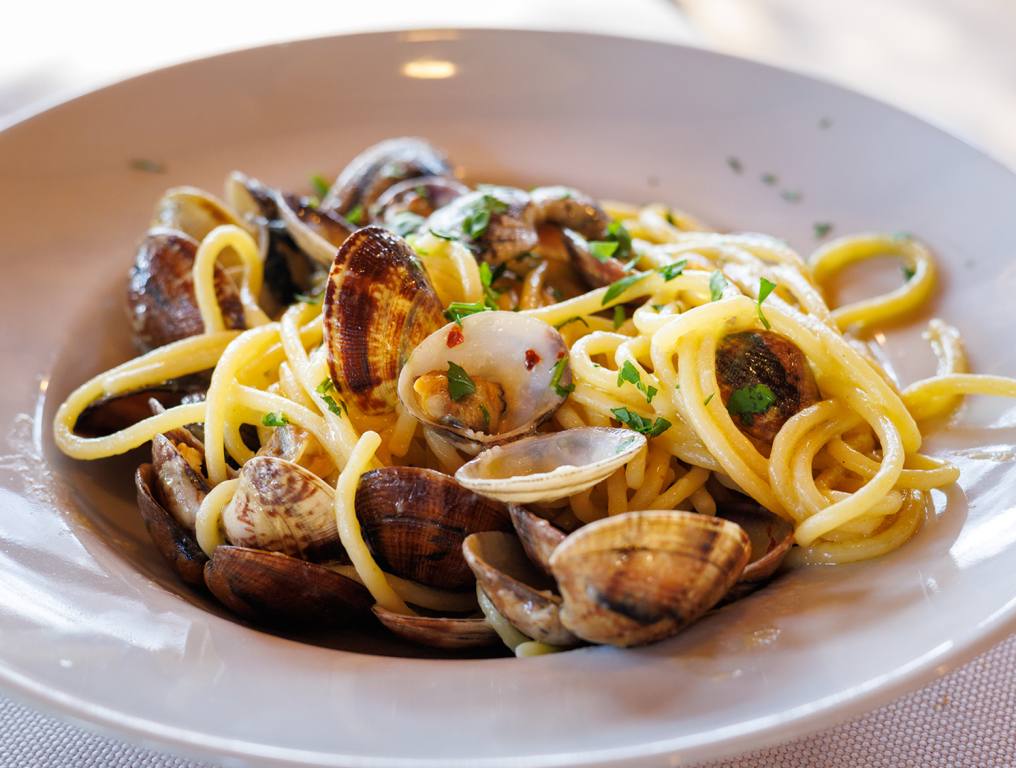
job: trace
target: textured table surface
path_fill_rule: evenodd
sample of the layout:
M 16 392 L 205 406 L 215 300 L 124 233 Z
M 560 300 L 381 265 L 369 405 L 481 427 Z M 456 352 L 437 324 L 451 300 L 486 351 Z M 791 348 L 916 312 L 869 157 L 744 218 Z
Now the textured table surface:
M 465 0 L 390 0 L 359 8 L 353 19 L 332 3 L 308 0 L 299 14 L 274 15 L 269 26 L 252 2 L 239 15 L 223 6 L 180 0 L 172 14 L 159 14 L 158 24 L 144 3 L 100 13 L 96 3 L 49 2 L 8 9 L 0 29 L 0 125 L 67 95 L 178 60 L 287 38 L 409 26 L 499 26 L 593 31 L 693 43 L 772 62 L 832 79 L 909 109 L 968 139 L 1016 168 L 1016 48 L 1012 44 L 1016 6 L 1011 0 L 690 0 L 673 4 L 656 0 L 628 0 L 623 4 L 606 0 L 520 0 L 495 5 Z M 1016 641 L 1016 636 L 930 685 L 849 723 L 800 740 L 709 767 L 811 766 L 893 768 L 936 766 L 991 768 L 1016 765 Z M 0 697 L 0 768 L 204 768 L 213 764 L 175 757 L 90 732 Z M 78 34 L 86 23 L 90 34 Z

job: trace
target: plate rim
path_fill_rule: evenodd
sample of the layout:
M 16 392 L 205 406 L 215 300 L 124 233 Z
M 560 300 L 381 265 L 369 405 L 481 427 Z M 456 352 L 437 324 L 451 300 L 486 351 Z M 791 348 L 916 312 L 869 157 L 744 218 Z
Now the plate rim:
M 558 768 L 564 766 L 637 766 L 671 755 L 688 764 L 719 760 L 800 739 L 867 713 L 949 674 L 1016 633 L 1016 596 L 973 628 L 883 678 L 851 690 L 848 698 L 835 694 L 803 707 L 740 724 L 737 732 L 721 738 L 723 728 L 711 731 L 718 738 L 684 747 L 666 739 L 615 748 L 539 755 L 467 758 L 422 758 L 374 757 L 281 748 L 255 742 L 231 739 L 171 726 L 97 704 L 37 681 L 9 667 L 0 652 L 0 689 L 15 700 L 104 736 L 199 759 L 226 758 L 255 761 L 262 765 L 339 766 L 353 768 L 436 768 L 450 766 Z M 591 32 L 504 26 L 438 26 L 401 28 L 296 37 L 281 41 L 236 47 L 205 56 L 192 57 L 163 66 L 150 67 L 125 77 L 55 95 L 27 105 L 0 121 L 0 139 L 74 103 L 153 75 L 254 52 L 309 43 L 373 37 L 393 38 L 406 45 L 405 34 L 449 34 L 449 41 L 470 36 L 530 36 L 551 39 L 564 37 L 623 42 L 682 51 L 707 58 L 723 59 L 806 81 L 873 103 L 963 146 L 1008 175 L 1016 175 L 1016 169 L 970 139 L 942 126 L 933 118 L 921 116 L 825 76 L 807 73 L 772 63 L 684 42 Z M 748 725 L 761 722 L 759 726 L 749 731 Z

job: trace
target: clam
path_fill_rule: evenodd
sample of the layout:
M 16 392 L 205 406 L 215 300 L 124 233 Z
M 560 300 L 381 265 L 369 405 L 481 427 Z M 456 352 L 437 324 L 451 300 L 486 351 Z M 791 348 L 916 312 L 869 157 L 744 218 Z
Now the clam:
M 371 226 L 357 231 L 344 242 L 331 270 L 324 300 L 324 336 L 331 375 L 342 396 L 353 401 L 362 413 L 374 414 L 392 412 L 396 403 L 396 382 L 404 362 L 425 338 L 444 323 L 442 306 L 425 272 L 404 240 L 382 228 Z
M 252 234 L 256 234 L 255 229 L 247 222 L 241 220 L 220 200 L 204 191 L 193 187 L 178 187 L 168 190 L 158 202 L 151 226 L 155 228 L 166 228 L 180 231 L 199 241 L 215 228 L 224 225 L 235 225 L 246 229 Z
M 294 425 L 290 424 L 274 428 L 271 435 L 258 451 L 258 455 L 275 457 L 301 466 L 323 479 L 330 479 L 336 474 L 337 469 L 328 454 L 315 437 L 308 432 Z
M 535 208 L 537 222 L 548 222 L 575 231 L 585 238 L 595 240 L 603 239 L 606 234 L 610 219 L 596 201 L 591 197 L 571 188 L 562 186 L 547 186 L 533 189 L 529 194 Z
M 483 618 L 436 617 L 400 614 L 388 610 L 376 604 L 372 609 L 375 615 L 382 624 L 393 633 L 416 644 L 451 650 L 459 650 L 489 646 L 499 642 L 498 635 Z
M 461 324 L 449 323 L 425 338 L 413 349 L 399 377 L 398 396 L 404 407 L 425 424 L 446 434 L 464 449 L 475 451 L 480 446 L 506 442 L 530 433 L 557 409 L 566 396 L 565 388 L 570 382 L 570 371 L 565 363 L 567 348 L 559 332 L 540 320 L 516 313 L 496 311 L 478 313 L 462 318 Z
M 388 467 L 364 473 L 356 494 L 355 508 L 364 536 L 379 566 L 385 571 L 431 586 L 447 589 L 460 589 L 472 586 L 473 579 L 462 553 L 462 543 L 467 536 L 478 531 L 511 530 L 506 506 L 464 489 L 450 477 L 434 470 L 406 467 Z
M 544 572 L 548 576 L 552 575 L 549 562 L 551 554 L 567 535 L 545 519 L 516 504 L 509 504 L 509 514 L 514 527 L 523 548 L 530 561 Z
M 154 399 L 166 407 L 173 407 L 205 393 L 209 381 L 205 375 L 194 375 L 173 380 L 147 388 L 101 398 L 90 404 L 79 416 L 74 429 L 77 434 L 90 437 L 108 435 L 128 427 L 151 415 L 150 400 Z
M 172 515 L 163 504 L 157 476 L 152 465 L 146 463 L 139 466 L 135 475 L 138 507 L 147 530 L 158 551 L 183 581 L 190 586 L 199 587 L 204 585 L 203 572 L 207 557 L 198 545 L 191 532 Z
M 743 502 L 728 502 L 718 505 L 717 516 L 740 526 L 748 535 L 751 545 L 751 558 L 736 584 L 727 597 L 736 599 L 756 589 L 770 579 L 784 561 L 794 542 L 794 529 L 792 524 L 753 502 L 747 500 Z
M 219 546 L 204 567 L 204 581 L 211 592 L 230 610 L 250 620 L 286 626 L 304 624 L 319 627 L 341 627 L 360 621 L 368 612 L 373 602 L 371 595 L 362 585 L 331 570 L 325 566 L 307 562 L 279 553 L 233 546 Z
M 365 213 L 384 191 L 393 185 L 405 179 L 429 176 L 452 176 L 452 169 L 445 155 L 423 139 L 411 137 L 400 137 L 383 141 L 366 149 L 353 159 L 341 173 L 322 202 L 322 208 L 332 210 L 344 216 L 348 215 L 358 207 Z
M 210 489 L 208 482 L 201 472 L 201 464 L 203 460 L 203 446 L 195 447 L 196 441 L 192 436 L 188 442 L 182 439 L 185 430 L 174 430 L 173 438 L 160 434 L 152 438 L 152 464 L 163 505 L 176 521 L 193 534 L 197 514 L 201 504 Z
M 424 225 L 429 231 L 447 239 L 458 239 L 469 245 L 481 260 L 504 262 L 531 250 L 538 244 L 536 225 L 536 210 L 526 192 L 508 187 L 486 187 L 463 195 L 432 214 Z
M 242 465 L 239 474 L 239 483 L 231 500 L 222 511 L 222 523 L 226 538 L 230 544 L 242 547 L 280 552 L 303 560 L 325 560 L 345 557 L 336 525 L 333 489 L 310 471 L 294 463 L 270 456 L 256 456 Z
M 148 231 L 139 247 L 129 277 L 127 300 L 129 318 L 135 341 L 140 348 L 146 350 L 204 332 L 204 327 L 194 293 L 193 268 L 198 246 L 196 240 L 180 231 L 156 228 Z M 226 329 L 243 329 L 245 325 L 244 313 L 237 288 L 220 267 L 216 266 L 214 273 L 215 290 Z
M 611 257 L 601 260 L 592 255 L 587 240 L 578 234 L 567 229 L 562 231 L 562 240 L 571 264 L 587 284 L 594 289 L 612 284 L 624 277 L 627 273 L 622 262 L 615 258 Z
M 511 534 L 491 531 L 472 534 L 465 539 L 462 549 L 467 562 L 481 588 L 501 614 L 513 625 L 530 638 L 553 645 L 564 646 L 578 644 L 578 638 L 562 625 L 560 617 L 561 598 L 553 592 L 554 581 L 531 563 L 517 537 Z
M 728 335 L 721 340 L 716 352 L 716 369 L 721 398 L 740 430 L 760 443 L 770 445 L 783 424 L 799 411 L 817 402 L 821 397 L 813 373 L 802 351 L 789 339 L 770 331 L 747 331 Z
M 405 236 L 417 230 L 433 212 L 449 204 L 457 198 L 469 192 L 469 188 L 452 178 L 435 176 L 407 179 L 388 188 L 373 204 L 370 211 L 372 220 L 390 229 L 400 236 Z
M 564 601 L 559 615 L 564 626 L 586 641 L 623 646 L 651 643 L 674 635 L 718 603 L 738 580 L 751 555 L 748 536 L 738 525 L 719 518 L 678 511 L 629 512 L 597 521 L 571 534 L 555 550 L 549 561 Z
M 553 501 L 582 491 L 603 480 L 634 457 L 646 444 L 646 437 L 636 432 L 620 428 L 582 427 L 535 436 L 488 449 L 459 469 L 455 475 L 460 484 L 480 494 L 503 501 L 518 504 Z
M 292 195 L 285 195 L 277 193 L 275 197 L 278 212 L 290 236 L 297 247 L 319 264 L 327 267 L 331 266 L 339 249 L 346 239 L 355 229 L 355 225 L 333 212 L 323 208 L 315 208 L 309 200 Z

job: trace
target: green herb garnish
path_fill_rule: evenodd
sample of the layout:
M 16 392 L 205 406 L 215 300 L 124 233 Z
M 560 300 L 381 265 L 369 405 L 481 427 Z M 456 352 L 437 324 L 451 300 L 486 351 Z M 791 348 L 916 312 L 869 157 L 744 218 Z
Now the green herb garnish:
M 833 224 L 828 222 L 818 222 L 813 225 L 814 237 L 817 239 L 822 239 L 829 235 L 833 228 Z
M 389 225 L 392 230 L 401 237 L 405 237 L 414 232 L 422 225 L 425 219 L 421 216 L 410 211 L 401 211 L 393 215 Z
M 757 302 L 757 311 L 759 319 L 766 330 L 770 330 L 771 326 L 764 314 L 762 309 L 762 305 L 776 287 L 776 283 L 770 281 L 764 277 L 761 276 Z
M 471 303 L 463 302 L 452 302 L 444 312 L 444 316 L 447 320 L 452 321 L 461 326 L 463 317 L 486 311 L 490 309 L 484 302 L 475 302 Z
M 618 330 L 627 319 L 626 311 L 623 305 L 617 305 L 614 307 L 613 322 L 613 326 L 614 330 Z
M 310 176 L 310 183 L 314 191 L 318 198 L 324 198 L 328 193 L 330 189 L 330 185 L 320 172 Z
M 492 213 L 500 213 L 507 210 L 508 205 L 491 194 L 484 194 L 473 206 L 463 220 L 462 225 L 463 232 L 474 241 L 485 233 L 489 225 Z
M 646 277 L 649 273 L 634 273 L 623 278 L 611 284 L 607 289 L 600 306 L 605 306 L 622 294 L 629 288 Z
M 716 392 L 712 392 L 714 393 L 711 393 L 704 399 L 703 404 L 704 406 L 708 406 L 708 405 L 714 397 Z
M 615 241 L 589 241 L 589 253 L 600 262 L 605 262 L 612 258 L 615 253 L 618 249 L 620 244 Z
M 494 273 L 486 262 L 482 262 L 479 266 L 479 271 L 481 282 L 484 292 L 484 302 L 490 309 L 499 309 L 497 301 L 501 293 L 491 288 L 493 281 L 497 279 Z M 504 265 L 498 267 L 498 277 L 504 272 Z
M 447 374 L 449 395 L 453 401 L 458 402 L 474 394 L 476 390 L 476 386 L 474 382 L 467 372 L 460 366 L 449 360 Z
M 744 423 L 751 425 L 754 415 L 765 413 L 776 401 L 775 395 L 767 385 L 759 383 L 734 390 L 730 397 L 727 407 L 729 412 L 739 416 Z
M 743 166 L 739 158 L 733 156 L 727 157 L 727 163 L 731 170 L 740 175 L 743 171 Z
M 772 186 L 778 184 L 778 177 L 774 174 L 770 173 L 766 173 L 761 176 L 761 182 L 769 186 Z
M 364 214 L 364 209 L 362 204 L 358 204 L 348 211 L 345 217 L 349 222 L 358 227 L 363 222 Z
M 626 408 L 619 408 L 611 409 L 611 412 L 618 421 L 632 429 L 650 438 L 657 437 L 670 427 L 671 423 L 666 419 L 659 417 L 653 422 L 641 416 L 637 413 Z
M 715 270 L 710 277 L 709 284 L 711 301 L 717 301 L 722 298 L 723 292 L 727 285 L 727 282 L 723 274 L 720 270 Z
M 631 362 L 626 360 L 618 373 L 617 382 L 617 386 L 620 387 L 626 382 L 634 384 L 639 391 L 644 395 L 649 403 L 658 392 L 657 388 L 645 385 L 642 381 L 638 370 Z
M 568 325 L 575 322 L 581 322 L 584 326 L 589 327 L 589 323 L 583 317 L 579 316 L 574 316 L 554 326 L 557 330 L 561 330 Z
M 663 276 L 665 283 L 681 275 L 687 265 L 687 259 L 681 259 L 675 262 L 661 266 L 656 270 Z
M 265 414 L 262 419 L 262 425 L 268 427 L 281 427 L 290 424 L 284 413 L 280 412 L 278 413 L 270 412 Z
M 321 398 L 330 412 L 341 418 L 345 404 L 340 405 L 329 393 L 335 389 L 335 385 L 331 377 L 327 377 L 316 387 L 315 391 Z
M 801 192 L 794 190 L 782 190 L 781 195 L 782 199 L 791 203 L 796 203 L 800 201 L 803 196 Z
M 560 382 L 563 375 L 565 367 L 569 359 L 566 355 L 558 359 L 552 370 L 552 376 L 550 385 L 560 397 L 566 397 L 575 390 L 575 385 L 571 383 L 567 385 L 561 385 Z
M 456 234 L 443 230 L 436 229 L 432 227 L 429 230 L 432 235 L 436 237 L 441 239 L 450 241 L 459 239 Z
M 607 228 L 607 232 L 604 239 L 607 242 L 615 242 L 619 245 L 612 257 L 622 260 L 626 259 L 631 253 L 632 247 L 632 239 L 630 234 L 620 221 L 612 221 Z
M 480 410 L 483 417 L 484 425 L 484 431 L 489 430 L 490 426 L 490 414 L 488 410 L 484 404 L 480 404 Z
M 901 269 L 904 276 L 905 282 L 909 282 L 916 274 L 916 269 L 913 268 L 907 265 L 902 265 Z

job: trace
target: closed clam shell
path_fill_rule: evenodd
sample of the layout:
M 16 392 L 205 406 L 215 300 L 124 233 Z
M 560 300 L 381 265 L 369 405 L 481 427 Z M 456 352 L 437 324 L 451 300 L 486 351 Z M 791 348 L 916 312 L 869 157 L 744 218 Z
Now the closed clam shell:
M 210 591 L 231 611 L 254 622 L 281 626 L 310 625 L 317 627 L 341 627 L 360 622 L 367 614 L 373 601 L 371 595 L 362 585 L 323 566 L 294 558 L 281 553 L 233 546 L 218 546 L 204 569 L 204 579 Z
M 138 248 L 129 277 L 127 300 L 128 314 L 136 345 L 146 350 L 204 332 L 204 325 L 196 302 L 193 279 L 193 268 L 199 242 L 180 231 L 157 228 L 148 231 Z M 222 269 L 217 266 L 214 271 L 215 291 L 226 329 L 243 329 L 246 323 L 237 288 Z
M 376 605 L 371 609 L 379 621 L 392 632 L 407 640 L 420 645 L 451 650 L 485 647 L 499 642 L 498 635 L 483 618 L 435 617 L 399 614 Z
M 575 494 L 596 484 L 632 459 L 647 444 L 644 436 L 631 430 L 601 427 L 581 427 L 527 438 L 488 449 L 460 468 L 454 476 L 462 485 L 480 494 L 503 501 L 519 504 L 554 500 Z
M 388 467 L 367 472 L 361 477 L 355 504 L 363 535 L 380 567 L 387 572 L 432 586 L 447 589 L 461 589 L 472 585 L 473 577 L 463 557 L 462 544 L 467 536 L 478 531 L 511 530 L 506 506 L 465 489 L 449 476 L 433 470 L 407 467 Z
M 553 645 L 564 646 L 578 644 L 578 638 L 561 623 L 560 615 L 561 597 L 554 593 L 554 582 L 530 562 L 517 537 L 513 534 L 492 531 L 472 534 L 465 540 L 462 547 L 465 558 L 479 585 L 500 613 L 513 625 L 530 638 Z
M 510 518 L 524 550 L 530 561 L 547 575 L 552 575 L 549 562 L 554 549 L 565 539 L 566 534 L 545 519 L 531 512 L 524 507 L 516 504 L 509 504 L 509 511 Z
M 424 339 L 413 349 L 399 377 L 398 396 L 405 408 L 425 424 L 447 435 L 466 450 L 513 440 L 528 434 L 553 414 L 565 398 L 564 391 L 554 387 L 555 366 L 568 354 L 565 342 L 557 330 L 540 320 L 514 312 L 486 311 L 463 317 L 460 324 L 448 323 Z M 474 380 L 492 383 L 500 387 L 503 397 L 503 415 L 495 431 L 488 433 L 454 421 L 436 419 L 425 411 L 414 386 L 419 378 L 431 373 L 445 373 L 450 363 L 458 365 Z M 571 381 L 570 369 L 565 363 L 558 383 L 566 387 Z
M 447 158 L 443 153 L 424 139 L 415 137 L 398 137 L 385 140 L 368 148 L 355 157 L 340 174 L 322 202 L 321 208 L 334 210 L 344 216 L 358 205 L 366 212 L 383 192 L 393 185 L 405 179 L 427 176 L 452 176 L 452 170 Z
M 591 642 L 627 646 L 650 643 L 672 636 L 713 607 L 736 583 L 751 555 L 748 535 L 736 524 L 714 517 L 676 511 L 628 512 L 591 523 L 570 535 L 555 550 L 549 561 L 564 601 L 561 622 L 578 636 Z
M 183 581 L 192 587 L 204 587 L 203 569 L 208 559 L 189 530 L 174 518 L 163 505 L 154 468 L 148 463 L 139 466 L 135 474 L 135 480 L 138 507 L 147 530 L 158 551 Z
M 405 241 L 383 228 L 371 226 L 358 230 L 343 243 L 330 273 L 324 300 L 324 335 L 331 375 L 342 396 L 354 402 L 360 411 L 369 414 L 393 412 L 397 400 L 396 386 L 403 363 L 425 338 L 444 323 L 442 306 L 424 270 Z
M 239 482 L 233 497 L 223 510 L 222 521 L 227 540 L 233 545 L 279 552 L 305 560 L 324 560 L 344 557 L 335 518 L 333 489 L 310 471 L 294 463 L 270 456 L 255 456 L 243 465 L 238 476 Z

